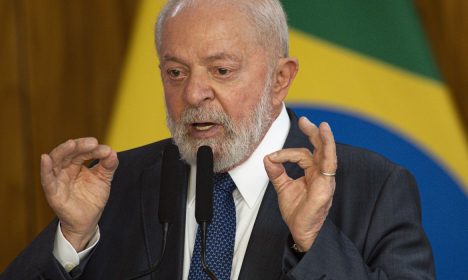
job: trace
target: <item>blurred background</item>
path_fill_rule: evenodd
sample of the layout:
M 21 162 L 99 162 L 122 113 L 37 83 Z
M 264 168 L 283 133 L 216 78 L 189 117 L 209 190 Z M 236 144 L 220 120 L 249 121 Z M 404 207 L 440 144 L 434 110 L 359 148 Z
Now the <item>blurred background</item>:
M 396 0 L 376 1 L 370 0 L 340 1 L 283 1 L 288 14 L 291 31 L 291 54 L 299 58 L 301 70 L 287 102 L 298 114 L 307 115 L 314 121 L 326 120 L 330 122 L 339 141 L 368 148 L 383 154 L 414 172 L 420 186 L 424 222 L 436 256 L 436 267 L 439 279 L 468 279 L 468 198 L 468 154 L 466 137 L 468 129 L 468 2 L 464 0 Z M 28 244 L 53 217 L 42 192 L 39 175 L 40 154 L 47 153 L 58 144 L 71 138 L 94 136 L 118 150 L 123 150 L 149 143 L 168 136 L 165 124 L 162 94 L 152 36 L 153 22 L 164 1 L 154 0 L 90 0 L 72 1 L 50 0 L 38 1 L 16 0 L 0 0 L 0 154 L 5 157 L 0 163 L 0 272 Z

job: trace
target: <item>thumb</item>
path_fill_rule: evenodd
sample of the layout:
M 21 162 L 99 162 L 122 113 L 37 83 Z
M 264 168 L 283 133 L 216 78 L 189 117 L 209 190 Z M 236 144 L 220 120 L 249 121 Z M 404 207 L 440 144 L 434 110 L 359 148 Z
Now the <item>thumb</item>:
M 100 172 L 107 177 L 107 178 L 112 179 L 114 173 L 117 168 L 119 163 L 118 159 L 117 154 L 114 150 L 112 150 L 107 157 L 101 159 L 96 167 L 98 170 L 98 172 Z
M 291 180 L 292 180 L 287 174 L 285 170 L 283 165 L 280 163 L 273 162 L 270 158 L 271 155 L 266 155 L 268 156 L 265 156 L 263 161 L 264 163 L 265 169 L 270 180 L 277 191 L 282 186 L 287 182 Z

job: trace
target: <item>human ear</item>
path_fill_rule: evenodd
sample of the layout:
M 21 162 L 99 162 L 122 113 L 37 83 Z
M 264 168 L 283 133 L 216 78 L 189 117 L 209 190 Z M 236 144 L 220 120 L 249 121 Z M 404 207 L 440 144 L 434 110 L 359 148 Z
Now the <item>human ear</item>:
M 276 105 L 280 105 L 286 97 L 289 89 L 298 71 L 299 64 L 298 63 L 298 59 L 294 58 L 287 57 L 279 59 L 275 72 L 273 88 L 273 101 Z

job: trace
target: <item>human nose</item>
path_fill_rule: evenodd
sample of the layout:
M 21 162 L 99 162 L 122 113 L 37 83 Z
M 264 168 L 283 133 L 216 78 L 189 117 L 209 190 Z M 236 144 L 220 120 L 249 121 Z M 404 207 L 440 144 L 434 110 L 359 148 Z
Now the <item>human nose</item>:
M 190 77 L 185 89 L 184 96 L 186 102 L 193 106 L 198 107 L 203 103 L 208 102 L 214 98 L 214 94 L 209 82 L 209 79 L 206 74 L 202 73 L 203 72 L 198 73 L 194 71 Z

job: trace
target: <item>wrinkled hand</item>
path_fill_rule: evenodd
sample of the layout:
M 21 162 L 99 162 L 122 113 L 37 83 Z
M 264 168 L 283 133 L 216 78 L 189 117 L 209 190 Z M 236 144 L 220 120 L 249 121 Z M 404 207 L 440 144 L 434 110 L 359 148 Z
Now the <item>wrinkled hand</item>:
M 335 188 L 335 177 L 322 174 L 322 172 L 334 174 L 337 168 L 336 148 L 332 131 L 327 123 L 321 123 L 318 128 L 303 116 L 299 121 L 299 127 L 315 148 L 313 154 L 307 148 L 294 148 L 281 150 L 269 155 L 264 158 L 265 169 L 278 195 L 279 206 L 282 216 L 288 227 L 296 244 L 301 251 L 307 251 L 312 246 L 327 216 L 330 209 Z M 283 166 L 285 162 L 292 162 L 298 164 L 304 171 L 304 176 L 295 180 L 288 176 Z
M 108 200 L 112 178 L 118 164 L 117 153 L 107 146 L 98 144 L 96 138 L 83 138 L 74 140 L 70 140 L 58 146 L 49 154 L 41 155 L 41 181 L 48 203 L 60 220 L 62 232 L 66 238 L 78 252 L 84 249 L 94 233 L 103 210 Z M 99 163 L 91 168 L 85 167 L 84 162 L 91 159 L 99 159 Z

